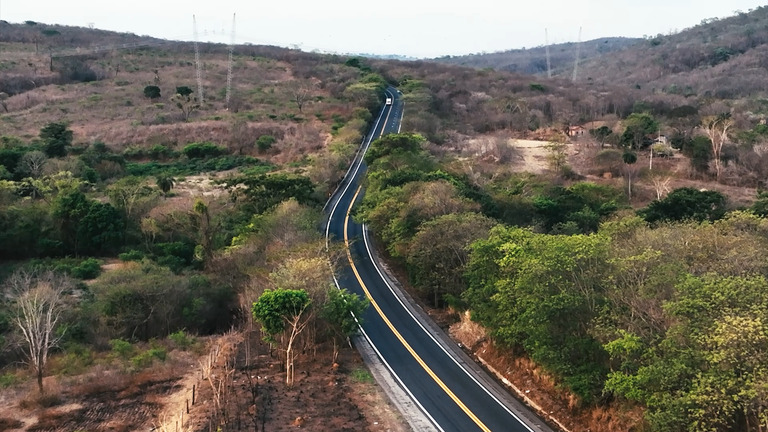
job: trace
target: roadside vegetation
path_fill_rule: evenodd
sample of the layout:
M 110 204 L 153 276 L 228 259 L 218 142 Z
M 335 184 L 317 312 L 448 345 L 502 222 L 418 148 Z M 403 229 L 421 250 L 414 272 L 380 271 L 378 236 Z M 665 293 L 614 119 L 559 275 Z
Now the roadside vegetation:
M 0 282 L 0 373 L 3 388 L 25 400 L 25 427 L 47 428 L 60 414 L 56 408 L 73 402 L 83 407 L 64 416 L 66 429 L 100 429 L 120 421 L 91 414 L 90 396 L 100 392 L 142 397 L 132 386 L 148 389 L 144 397 L 153 398 L 154 386 L 183 379 L 190 363 L 198 366 L 200 395 L 210 401 L 187 425 L 224 425 L 249 419 L 264 428 L 268 418 L 281 421 L 292 412 L 269 404 L 233 409 L 235 401 L 234 364 L 249 374 L 263 374 L 271 357 L 286 376 L 280 389 L 254 379 L 248 390 L 256 397 L 261 387 L 271 397 L 286 393 L 304 364 L 324 363 L 342 381 L 341 358 L 357 369 L 360 363 L 349 359 L 347 338 L 355 329 L 348 311 L 362 312 L 366 302 L 333 286 L 327 252 L 317 229 L 323 204 L 343 174 L 382 99 L 385 80 L 359 59 L 317 56 L 273 48 L 241 47 L 234 62 L 235 79 L 229 106 L 217 91 L 226 81 L 226 50 L 205 47 L 207 96 L 203 104 L 188 84 L 195 79 L 188 45 L 171 43 L 120 52 L 72 55 L 64 38 L 97 44 L 110 43 L 97 32 L 28 22 L 20 25 L 3 24 L 3 49 L 14 53 L 14 60 L 4 61 L 0 89 L 4 93 L 0 125 Z M 159 416 L 159 404 L 137 411 L 112 409 L 133 414 L 138 425 Z M 55 53 L 50 68 L 36 67 L 44 55 L 35 53 L 35 44 L 45 44 Z M 281 299 L 287 293 L 304 299 L 299 314 Z M 16 424 L 5 416 L 12 400 L 1 400 L 0 421 Z M 354 400 L 347 421 L 361 423 Z M 37 82 L 31 89 L 19 83 L 19 75 Z M 238 336 L 220 336 L 235 329 Z M 44 39 L 44 31 L 59 33 Z
M 0 270 L 5 294 L 0 300 L 0 386 L 27 390 L 27 405 L 40 409 L 77 399 L 71 391 L 57 392 L 57 379 L 94 386 L 102 369 L 128 378 L 108 391 L 142 386 L 141 372 L 162 365 L 199 361 L 209 397 L 206 427 L 249 421 L 263 429 L 271 411 L 291 404 L 266 402 L 279 388 L 254 370 L 280 375 L 282 393 L 299 401 L 312 364 L 326 362 L 335 382 L 342 382 L 345 337 L 354 331 L 347 311 L 365 308 L 365 302 L 333 287 L 325 244 L 317 231 L 322 205 L 338 183 L 380 104 L 386 84 L 398 86 L 405 104 L 403 131 L 374 141 L 367 155 L 366 196 L 354 216 L 369 225 L 392 266 L 406 275 L 414 296 L 434 310 L 472 318 L 478 346 L 486 341 L 505 358 L 531 365 L 538 377 L 527 382 L 552 382 L 562 422 L 574 430 L 732 431 L 768 428 L 768 296 L 768 261 L 763 257 L 768 237 L 768 198 L 763 190 L 768 168 L 768 113 L 762 88 L 734 92 L 729 81 L 711 79 L 712 91 L 652 91 L 655 81 L 579 83 L 426 62 L 399 62 L 312 54 L 270 47 L 236 47 L 232 98 L 226 107 L 226 46 L 204 45 L 206 101 L 192 89 L 194 70 L 190 44 L 168 43 L 115 53 L 64 55 L 71 39 L 86 45 L 100 42 L 100 32 L 28 23 L 2 25 L 2 49 L 15 54 L 0 64 Z M 33 305 L 51 320 L 39 330 L 50 336 L 44 344 L 31 343 L 24 330 L 25 300 L 48 299 Z M 759 28 L 747 35 L 755 45 L 723 57 L 706 69 L 721 78 L 730 76 L 727 66 L 763 46 Z M 652 43 L 650 51 L 719 27 L 711 23 Z M 540 159 L 535 169 L 517 140 L 539 140 Z M 725 20 L 762 24 L 765 8 Z M 699 60 L 680 74 L 693 80 L 704 67 Z M 242 386 L 244 398 L 222 391 Z M 234 383 L 238 369 L 249 384 Z M 62 50 L 54 60 L 39 53 Z M 331 265 L 343 255 L 331 249 Z

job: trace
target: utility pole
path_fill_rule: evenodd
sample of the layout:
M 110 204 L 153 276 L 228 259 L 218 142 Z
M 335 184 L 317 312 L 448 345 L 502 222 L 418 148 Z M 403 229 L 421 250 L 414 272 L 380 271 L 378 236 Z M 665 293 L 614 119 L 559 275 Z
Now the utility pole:
M 194 47 L 196 70 L 196 74 L 198 93 L 198 100 L 201 107 L 204 103 L 204 99 L 202 78 L 202 74 L 199 51 L 198 44 L 198 35 L 195 15 L 193 15 L 193 27 Z
M 577 79 L 578 72 L 578 68 L 580 57 L 580 51 L 581 43 L 582 31 L 582 27 L 580 27 L 579 32 L 578 40 L 576 50 L 576 56 L 575 60 L 573 73 L 572 80 L 574 83 Z
M 545 29 L 545 50 L 546 54 L 547 74 L 548 78 L 551 78 L 552 76 L 551 72 L 550 53 L 548 39 L 548 31 L 546 27 Z
M 231 90 L 233 67 L 233 54 L 235 42 L 235 38 L 236 34 L 235 32 L 236 26 L 236 14 L 233 14 L 233 18 L 231 30 L 231 37 L 229 49 L 228 68 L 227 82 L 226 93 L 226 109 L 229 110 L 230 106 Z

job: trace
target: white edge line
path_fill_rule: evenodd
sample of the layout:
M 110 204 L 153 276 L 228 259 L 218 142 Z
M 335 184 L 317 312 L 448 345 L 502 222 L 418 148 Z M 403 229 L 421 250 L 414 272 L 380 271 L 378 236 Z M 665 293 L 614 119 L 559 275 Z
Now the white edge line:
M 356 165 L 352 177 L 354 178 L 362 165 L 363 157 L 368 147 L 373 139 L 373 134 L 378 126 L 386 109 L 386 104 L 382 109 L 376 122 L 370 134 L 366 136 L 358 152 L 358 154 L 362 153 L 358 159 L 356 155 L 357 162 L 353 161 L 353 165 Z M 345 195 L 352 183 L 351 179 L 347 179 L 352 169 L 352 165 L 342 181 L 342 183 L 347 180 L 347 184 L 342 192 L 334 204 L 328 216 L 326 227 L 326 249 L 329 249 L 329 233 L 331 216 L 334 214 L 339 204 L 341 197 Z M 388 93 L 387 89 L 384 93 Z M 330 198 L 334 198 L 333 194 Z
M 367 150 L 366 140 L 369 145 L 372 140 L 372 136 L 380 121 L 386 108 L 386 104 L 382 109 L 373 128 L 369 134 L 363 137 L 363 140 L 355 155 L 353 162 L 350 166 L 339 184 L 326 202 L 322 209 L 323 212 L 349 176 L 349 174 L 356 165 L 354 177 L 359 169 L 362 161 L 362 157 L 358 158 L 361 152 L 364 154 Z M 384 93 L 394 96 L 387 88 Z M 343 192 L 339 197 L 345 193 L 349 186 L 349 183 Z M 335 206 L 334 207 L 330 214 L 334 214 Z M 402 122 L 402 112 L 400 121 Z
M 389 364 L 376 346 L 364 330 L 356 316 L 352 314 L 358 325 L 358 328 L 387 369 L 412 400 L 439 431 L 445 432 L 436 421 L 422 405 Z M 348 181 L 346 186 L 333 206 L 329 214 L 326 229 L 326 249 L 328 252 L 329 246 L 329 239 L 330 221 L 340 202 L 340 199 L 347 191 L 353 182 Z M 373 139 L 373 135 L 380 122 L 386 107 L 381 110 L 377 120 L 370 134 L 364 139 L 363 144 L 358 151 L 364 154 Z M 357 174 L 362 164 L 362 156 L 358 160 L 356 155 L 357 162 L 352 165 L 356 165 L 352 178 Z M 335 285 L 340 290 L 341 288 L 335 274 L 332 273 Z M 344 178 L 345 181 L 352 170 L 351 165 Z M 336 190 L 331 196 L 332 199 L 341 185 L 338 186 Z M 386 93 L 392 95 L 387 88 Z M 329 200 L 326 205 L 330 202 Z
M 390 365 L 362 327 L 354 313 L 351 313 L 358 325 L 359 330 L 373 349 L 378 357 L 403 390 L 407 393 L 410 398 L 419 408 L 432 424 L 441 432 L 445 432 L 438 423 L 429 413 L 405 384 L 399 376 Z M 338 290 L 342 290 L 335 275 L 333 275 L 334 282 Z
M 483 385 L 460 363 L 448 351 L 434 336 L 433 334 L 424 327 L 420 320 L 416 318 L 409 308 L 403 302 L 394 290 L 383 274 L 372 254 L 366 225 L 362 224 L 364 243 L 370 259 L 378 273 L 393 295 L 401 305 L 417 324 L 450 359 L 471 379 L 512 416 L 516 419 L 527 429 L 531 432 L 535 432 L 522 419 L 503 403 Z

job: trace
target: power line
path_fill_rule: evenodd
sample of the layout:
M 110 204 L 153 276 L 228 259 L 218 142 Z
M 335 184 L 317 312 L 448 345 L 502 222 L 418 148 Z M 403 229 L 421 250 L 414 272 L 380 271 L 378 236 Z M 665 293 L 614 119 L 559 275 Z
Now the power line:
M 194 14 L 193 17 L 193 27 L 194 47 L 196 70 L 196 75 L 198 91 L 198 98 L 200 105 L 204 104 L 204 99 L 202 78 L 202 74 L 200 58 L 198 44 L 198 37 L 196 19 Z
M 226 97 L 226 108 L 228 111 L 230 106 L 231 90 L 233 68 L 233 54 L 235 42 L 236 28 L 236 14 L 233 13 L 233 17 L 231 31 L 231 38 L 229 47 L 228 70 L 227 80 Z
M 580 25 L 578 41 L 576 48 L 576 54 L 573 73 L 572 80 L 574 82 L 577 80 L 578 68 L 580 57 L 580 53 L 582 34 L 582 28 Z
M 552 76 L 551 72 L 550 53 L 548 39 L 548 31 L 546 27 L 545 29 L 545 48 L 546 56 L 547 72 L 548 78 L 551 78 Z

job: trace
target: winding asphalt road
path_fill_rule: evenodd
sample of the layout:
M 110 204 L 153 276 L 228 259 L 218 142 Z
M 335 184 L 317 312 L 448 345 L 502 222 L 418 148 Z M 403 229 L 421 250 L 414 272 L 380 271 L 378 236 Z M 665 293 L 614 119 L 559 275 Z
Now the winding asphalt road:
M 398 132 L 403 113 L 403 103 L 397 90 L 390 87 L 386 93 L 394 102 L 383 107 L 372 129 L 362 144 L 360 150 L 345 179 L 327 204 L 328 220 L 325 233 L 329 241 L 344 241 L 348 247 L 348 264 L 336 277 L 337 285 L 367 298 L 372 302 L 364 316 L 361 332 L 399 389 L 410 397 L 424 420 L 421 424 L 408 421 L 414 429 L 450 432 L 491 431 L 530 432 L 552 432 L 547 425 L 512 397 L 481 369 L 458 347 L 417 307 L 412 304 L 382 268 L 365 227 L 353 221 L 350 212 L 363 193 L 359 183 L 367 170 L 361 158 L 372 141 L 384 134 Z

